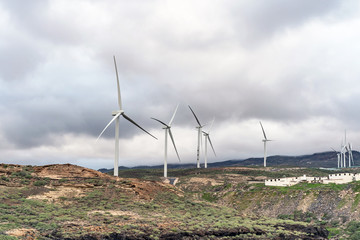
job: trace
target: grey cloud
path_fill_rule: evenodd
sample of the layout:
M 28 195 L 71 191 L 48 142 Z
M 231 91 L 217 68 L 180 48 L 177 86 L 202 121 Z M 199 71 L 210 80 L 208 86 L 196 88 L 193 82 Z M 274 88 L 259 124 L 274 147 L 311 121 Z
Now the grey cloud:
M 0 79 L 7 81 L 18 81 L 23 80 L 27 77 L 37 69 L 41 63 L 45 61 L 45 54 L 41 53 L 41 49 L 35 48 L 29 44 L 25 42 L 12 42 L 0 49 L 1 53 L 0 58 Z
M 337 10 L 340 1 L 283 1 L 265 1 L 217 2 L 223 12 L 233 14 L 223 21 L 221 14 L 203 16 L 204 28 L 188 32 L 187 26 L 182 26 L 182 32 L 172 23 L 167 15 L 163 16 L 156 6 L 147 11 L 143 6 L 122 3 L 109 10 L 109 21 L 102 28 L 95 29 L 93 38 L 86 22 L 82 25 L 72 24 L 72 14 L 67 18 L 49 16 L 50 1 L 37 1 L 26 9 L 27 5 L 20 1 L 9 1 L 0 5 L 9 10 L 15 25 L 25 38 L 6 38 L 6 48 L 0 58 L 0 67 L 0 125 L 6 139 L 21 150 L 37 146 L 59 146 L 53 137 L 67 134 L 84 135 L 94 140 L 112 118 L 111 111 L 117 109 L 116 82 L 112 55 L 116 55 L 118 63 L 122 96 L 125 113 L 150 132 L 160 129 L 160 125 L 149 117 L 169 121 L 176 105 L 181 103 L 174 123 L 176 127 L 188 129 L 196 127 L 196 122 L 187 105 L 192 107 L 202 123 L 209 123 L 214 116 L 218 125 L 230 122 L 236 125 L 255 119 L 264 119 L 283 124 L 289 123 L 295 125 L 317 117 L 336 117 L 344 122 L 356 123 L 359 116 L 354 110 L 358 99 L 354 93 L 348 98 L 332 97 L 340 84 L 328 84 L 335 79 L 330 73 L 319 73 L 318 65 L 327 63 L 322 53 L 316 53 L 317 46 L 308 47 L 306 52 L 314 52 L 315 57 L 302 55 L 304 45 L 284 48 L 270 41 L 281 40 L 282 30 L 291 29 L 295 34 L 297 28 L 317 17 L 320 21 Z M 126 139 L 143 132 L 122 118 L 120 124 L 121 137 Z M 228 156 L 235 155 L 237 144 L 222 142 L 220 146 L 233 146 L 231 154 L 223 153 Z M 105 132 L 104 138 L 114 138 L 114 125 Z M 301 58 L 298 62 L 287 64 L 294 56 Z M 250 152 L 255 148 L 248 142 L 249 148 L 240 151 Z M 195 14 L 194 20 L 199 19 L 196 11 L 188 14 Z M 206 24 L 208 18 L 215 18 L 213 22 Z M 230 26 L 234 27 L 234 33 L 228 32 Z M 9 82 L 9 78 L 22 80 Z M 324 45 L 323 53 L 329 48 Z M 281 36 L 274 40 L 274 34 Z M 116 14 L 121 5 L 120 15 Z M 300 34 L 295 37 L 308 37 Z M 86 19 L 93 17 L 85 14 Z M 83 1 L 91 5 L 92 1 Z M 215 22 L 220 25 L 212 27 Z M 333 67 L 338 62 L 334 60 Z
M 341 6 L 342 1 L 338 0 L 321 0 L 317 1 L 307 0 L 299 0 L 295 1 L 279 0 L 268 1 L 264 0 L 257 1 L 244 1 L 236 2 L 234 7 L 231 10 L 233 17 L 238 20 L 233 21 L 238 24 L 233 26 L 238 33 L 239 38 L 242 39 L 243 43 L 249 46 L 262 41 L 270 37 L 274 34 L 289 28 L 299 26 L 314 18 L 318 18 L 335 11 Z

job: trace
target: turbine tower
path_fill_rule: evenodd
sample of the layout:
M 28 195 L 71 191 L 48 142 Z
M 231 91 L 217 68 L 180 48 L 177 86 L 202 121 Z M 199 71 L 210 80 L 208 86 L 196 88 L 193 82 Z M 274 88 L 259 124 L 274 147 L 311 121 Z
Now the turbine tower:
M 262 125 L 261 120 L 260 123 L 264 137 L 264 139 L 262 140 L 264 143 L 264 167 L 266 167 L 267 152 L 266 143 L 269 141 L 273 141 L 268 139 L 267 139 L 264 129 Z
M 355 165 L 353 160 L 352 147 L 351 143 L 349 143 L 347 142 L 346 129 L 345 132 L 345 140 L 344 149 L 345 147 L 344 152 L 344 161 L 346 165 L 346 154 L 347 152 L 348 162 L 348 167 L 354 166 Z
M 204 168 L 207 168 L 207 141 L 209 141 L 211 147 L 215 156 L 216 156 L 216 154 L 211 141 L 210 136 L 210 131 L 212 126 L 214 122 L 214 118 L 208 131 L 209 132 L 202 131 L 205 138 L 205 155 Z
M 349 163 L 351 161 L 353 165 L 351 166 L 355 166 L 352 152 L 352 145 L 350 142 L 348 145 L 349 160 Z
M 193 114 L 198 124 L 198 126 L 196 127 L 198 130 L 198 137 L 197 154 L 197 168 L 200 168 L 200 145 L 201 137 L 202 127 L 206 125 L 201 125 L 201 124 L 194 112 L 190 106 L 188 106 Z
M 338 167 L 336 168 L 340 168 L 340 153 L 335 150 L 335 149 L 331 147 L 331 148 L 337 155 L 337 165 Z
M 118 172 L 119 152 L 119 122 L 120 116 L 124 117 L 127 120 L 148 134 L 154 138 L 157 139 L 157 138 L 144 129 L 124 113 L 122 106 L 119 80 L 117 68 L 115 56 L 113 56 L 116 75 L 117 83 L 118 102 L 119 110 L 112 111 L 112 116 L 114 116 L 111 120 L 106 126 L 100 134 L 97 139 L 98 140 L 109 126 L 111 125 L 111 123 L 115 121 L 115 149 L 114 168 L 114 176 L 118 176 Z
M 343 143 L 341 143 L 341 153 L 340 151 L 341 157 L 341 162 L 342 168 L 346 168 L 346 145 L 343 145 Z
M 351 163 L 350 150 L 348 146 L 347 144 L 345 148 L 348 155 L 348 167 L 350 168 L 351 167 Z
M 340 157 L 340 168 L 344 168 L 344 157 L 343 148 L 343 144 L 341 141 L 340 149 L 340 153 L 339 151 Z
M 164 166 L 164 177 L 167 178 L 167 139 L 168 135 L 169 135 L 171 139 L 175 150 L 178 158 L 180 162 L 180 159 L 175 143 L 171 130 L 171 125 L 173 121 L 179 105 L 178 104 L 171 119 L 169 123 L 170 124 L 165 124 L 165 123 L 155 118 L 151 118 L 156 121 L 157 121 L 163 125 L 164 125 L 165 133 L 165 149 Z

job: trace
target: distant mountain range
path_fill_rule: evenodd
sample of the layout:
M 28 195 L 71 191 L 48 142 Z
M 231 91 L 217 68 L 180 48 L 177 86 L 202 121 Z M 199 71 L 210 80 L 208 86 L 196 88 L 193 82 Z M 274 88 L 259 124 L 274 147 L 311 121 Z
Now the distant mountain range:
M 333 168 L 337 168 L 337 156 L 335 152 L 329 151 L 330 152 L 315 153 L 310 155 L 294 156 L 269 156 L 267 159 L 267 166 L 285 166 L 308 167 L 314 167 Z M 263 158 L 247 158 L 249 159 L 241 160 L 237 159 L 218 162 L 212 163 L 208 163 L 208 168 L 217 167 L 224 167 L 247 166 L 263 166 Z M 176 169 L 177 168 L 195 168 L 197 164 L 168 164 L 168 168 Z M 149 166 L 138 166 L 130 168 L 121 166 L 119 169 L 150 169 L 163 168 L 163 165 Z M 356 151 L 353 151 L 355 166 L 360 166 L 360 152 Z M 108 169 L 102 168 L 97 171 L 106 172 L 113 171 L 113 169 Z

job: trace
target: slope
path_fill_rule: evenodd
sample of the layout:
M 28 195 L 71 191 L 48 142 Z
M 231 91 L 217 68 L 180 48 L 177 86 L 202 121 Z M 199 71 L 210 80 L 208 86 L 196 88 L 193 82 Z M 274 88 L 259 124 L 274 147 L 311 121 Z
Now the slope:
M 187 189 L 187 183 L 190 178 L 193 184 L 203 188 L 202 173 L 182 172 L 180 188 L 157 181 L 129 178 L 116 178 L 92 170 L 70 165 L 51 165 L 39 167 L 0 164 L 0 239 L 36 239 L 40 238 L 51 239 L 194 239 L 304 239 L 326 239 L 327 231 L 322 227 L 315 224 L 284 219 L 260 218 L 251 218 L 245 217 L 237 210 L 224 204 L 212 202 L 198 196 L 194 189 Z M 219 173 L 229 170 L 223 169 L 218 169 Z M 213 176 L 222 177 L 220 173 Z

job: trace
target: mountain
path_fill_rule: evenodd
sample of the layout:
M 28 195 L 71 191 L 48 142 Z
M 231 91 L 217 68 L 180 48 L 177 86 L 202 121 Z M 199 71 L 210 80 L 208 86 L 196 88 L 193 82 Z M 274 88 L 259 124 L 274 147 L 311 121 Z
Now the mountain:
M 294 156 L 271 156 L 267 158 L 267 166 L 285 166 L 308 167 L 314 167 L 333 168 L 337 168 L 337 155 L 333 152 L 324 152 L 320 153 L 315 153 L 310 155 Z M 250 158 L 242 161 L 232 166 L 263 166 L 263 158 Z M 357 151 L 353 151 L 354 162 L 356 166 L 360 165 L 360 153 Z
M 284 166 L 307 167 L 314 167 L 333 168 L 337 168 L 337 156 L 334 152 L 330 151 L 328 152 L 316 153 L 307 155 L 295 156 L 283 156 L 279 155 L 273 156 L 269 156 L 267 159 L 267 166 Z M 221 167 L 250 166 L 263 166 L 263 158 L 249 158 L 244 160 L 238 159 L 223 161 L 222 162 L 208 163 L 208 168 Z M 197 164 L 168 164 L 168 169 L 189 168 L 195 168 Z M 127 169 L 154 169 L 163 168 L 163 165 L 149 166 L 143 165 L 130 168 L 124 167 L 122 166 L 118 168 L 122 170 Z M 355 166 L 360 166 L 360 152 L 356 151 L 353 151 Z M 97 171 L 104 172 L 109 172 L 114 170 L 112 169 L 108 169 L 102 168 Z

